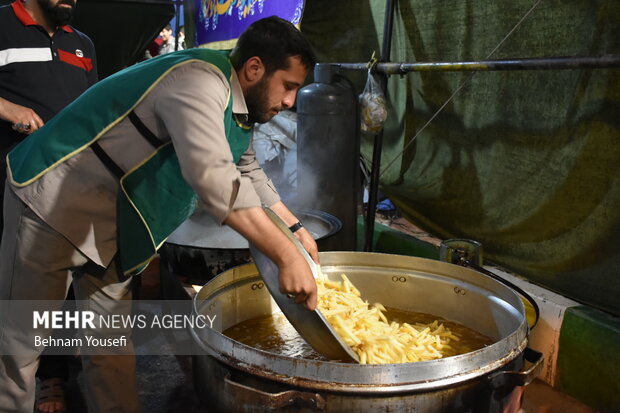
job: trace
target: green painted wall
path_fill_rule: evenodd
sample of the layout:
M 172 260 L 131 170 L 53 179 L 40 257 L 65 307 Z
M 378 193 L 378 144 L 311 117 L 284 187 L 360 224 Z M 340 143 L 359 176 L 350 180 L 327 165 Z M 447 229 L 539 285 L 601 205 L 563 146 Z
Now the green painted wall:
M 558 370 L 561 389 L 573 397 L 602 412 L 620 412 L 620 319 L 592 308 L 584 306 L 569 308 L 566 312 L 561 330 L 558 359 Z
M 379 223 L 375 223 L 375 229 L 373 239 L 373 252 L 377 252 L 413 256 L 432 259 L 439 259 L 439 249 L 433 245 Z M 364 226 L 363 217 L 358 217 L 358 234 L 364 234 Z M 358 251 L 363 251 L 363 237 L 358 236 Z

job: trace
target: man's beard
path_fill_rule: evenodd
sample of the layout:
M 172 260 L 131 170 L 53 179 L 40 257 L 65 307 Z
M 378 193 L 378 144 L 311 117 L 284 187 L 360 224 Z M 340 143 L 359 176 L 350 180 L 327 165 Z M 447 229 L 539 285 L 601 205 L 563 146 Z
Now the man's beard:
M 270 108 L 267 96 L 268 92 L 268 77 L 264 76 L 258 83 L 249 88 L 245 99 L 248 110 L 248 124 L 259 123 L 266 123 L 276 115 L 270 114 L 271 110 L 276 110 L 279 112 L 282 108 Z
M 57 4 L 53 5 L 50 0 L 37 0 L 37 1 L 41 8 L 45 17 L 51 25 L 55 27 L 59 27 L 67 24 L 71 19 L 75 5 L 75 0 L 60 0 Z M 70 7 L 61 7 L 62 3 L 63 4 L 72 6 Z

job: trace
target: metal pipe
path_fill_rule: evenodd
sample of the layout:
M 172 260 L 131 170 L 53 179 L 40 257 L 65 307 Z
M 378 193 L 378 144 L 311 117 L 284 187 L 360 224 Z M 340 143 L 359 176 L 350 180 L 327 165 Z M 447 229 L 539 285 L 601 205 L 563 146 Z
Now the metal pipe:
M 175 45 L 174 49 L 175 51 L 179 50 L 179 41 L 178 37 L 180 26 L 180 9 L 182 2 L 182 0 L 176 0 L 174 1 L 175 7 L 175 31 L 174 29 L 175 35 Z
M 391 44 L 393 28 L 393 24 L 396 0 L 389 0 L 386 4 L 384 26 L 383 31 L 384 35 L 381 54 L 380 62 L 388 62 L 390 57 L 391 51 Z
M 373 244 L 375 217 L 375 212 L 378 200 L 378 192 L 380 173 L 380 165 L 382 149 L 383 131 L 381 130 L 374 137 L 372 166 L 371 170 L 365 228 L 364 251 L 372 251 Z M 395 10 L 396 0 L 387 0 L 386 7 L 384 25 L 384 34 L 380 62 L 385 62 L 389 61 L 393 28 L 393 19 Z M 381 83 L 384 94 L 386 92 L 387 84 L 387 76 L 382 72 Z
M 380 62 L 375 65 L 376 72 L 388 75 L 403 75 L 410 72 L 447 71 L 497 71 L 528 70 L 550 70 L 615 68 L 620 67 L 620 55 L 606 55 L 595 57 L 561 57 L 539 58 L 527 58 L 496 60 L 441 62 L 397 63 Z M 368 70 L 368 63 L 332 63 L 342 69 L 355 70 Z
M 494 60 L 447 62 L 395 63 L 388 62 L 390 53 L 394 2 L 389 1 L 386 6 L 386 21 L 385 19 L 383 50 L 380 62 L 375 65 L 374 70 L 383 75 L 382 84 L 385 93 L 387 82 L 387 75 L 403 75 L 410 72 L 451 71 L 477 71 L 548 70 L 613 68 L 620 67 L 620 55 L 607 55 L 596 57 L 569 57 L 529 58 Z M 383 133 L 381 130 L 374 138 L 373 154 L 365 228 L 365 234 L 364 251 L 372 251 L 374 231 L 375 211 L 377 205 Z M 331 63 L 330 65 L 349 70 L 368 70 L 368 63 Z
M 496 280 L 514 290 L 519 294 L 526 300 L 528 301 L 534 311 L 534 321 L 530 326 L 530 330 L 535 327 L 540 317 L 540 311 L 539 307 L 536 302 L 529 294 L 519 287 L 511 282 L 492 272 L 487 270 L 481 266 L 469 260 L 462 256 L 457 264 L 462 266 L 471 268 Z

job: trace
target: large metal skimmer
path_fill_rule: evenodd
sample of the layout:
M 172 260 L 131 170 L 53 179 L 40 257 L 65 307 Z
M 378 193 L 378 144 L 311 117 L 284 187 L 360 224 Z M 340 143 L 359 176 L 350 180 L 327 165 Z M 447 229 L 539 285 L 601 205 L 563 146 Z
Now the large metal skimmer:
M 319 353 L 332 360 L 339 360 L 344 362 L 359 361 L 357 354 L 341 339 L 322 314 L 318 308 L 312 312 L 306 309 L 303 303 L 298 304 L 291 298 L 279 291 L 279 271 L 277 265 L 250 242 L 250 251 L 263 280 L 275 301 L 289 321 L 302 337 Z M 264 208 L 266 214 L 297 248 L 307 262 L 315 278 L 319 275 L 319 268 L 299 241 L 291 232 L 286 224 L 269 208 Z

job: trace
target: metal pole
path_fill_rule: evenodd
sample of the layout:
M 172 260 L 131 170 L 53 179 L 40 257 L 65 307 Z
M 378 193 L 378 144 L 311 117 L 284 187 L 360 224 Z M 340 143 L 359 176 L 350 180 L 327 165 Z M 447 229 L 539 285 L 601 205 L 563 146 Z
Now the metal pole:
M 175 49 L 173 50 L 177 51 L 178 49 L 179 43 L 178 36 L 180 25 L 179 23 L 180 19 L 180 7 L 182 3 L 183 0 L 174 0 L 175 6 Z
M 380 165 L 382 149 L 383 133 L 381 130 L 374 138 L 372 166 L 371 171 L 365 226 L 365 230 L 364 251 L 372 251 L 373 247 L 373 243 L 375 220 L 375 211 L 377 206 L 380 171 Z M 389 61 L 391 46 L 393 22 L 396 0 L 388 0 L 386 4 L 385 16 L 383 33 L 384 33 L 380 62 L 385 62 Z M 387 77 L 384 73 L 381 79 L 384 94 L 387 87 Z
M 387 75 L 402 75 L 412 72 L 447 71 L 504 71 L 527 70 L 550 70 L 615 68 L 620 67 L 620 55 L 606 55 L 593 57 L 561 57 L 539 58 L 528 58 L 496 60 L 441 62 L 397 63 L 390 63 L 384 62 L 378 63 L 375 67 L 376 72 Z M 366 70 L 369 63 L 334 63 L 338 68 L 354 70 Z

